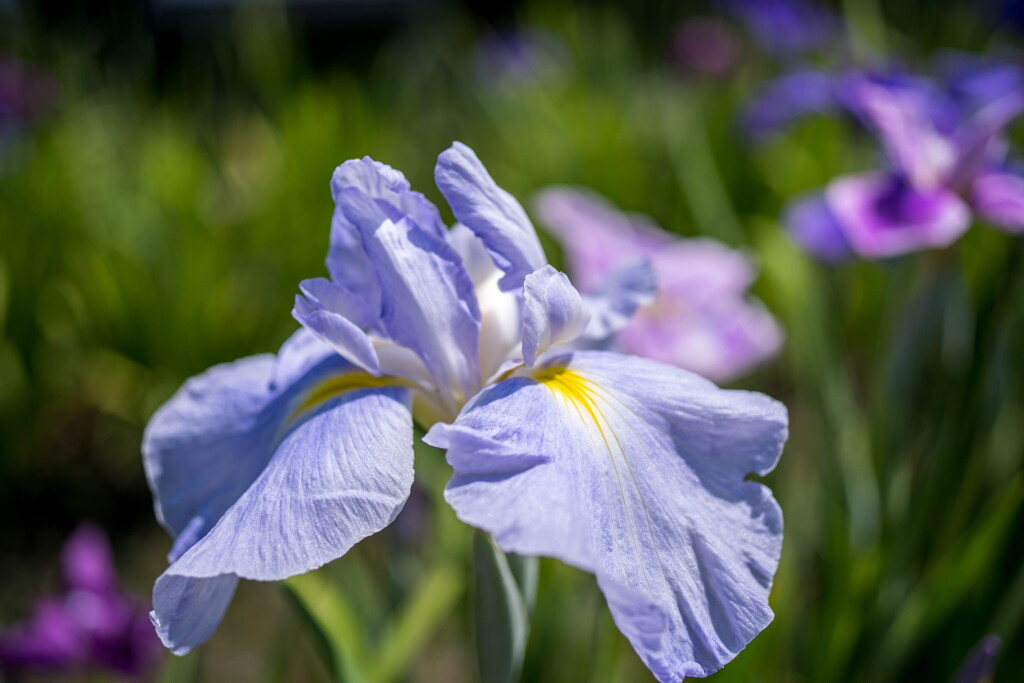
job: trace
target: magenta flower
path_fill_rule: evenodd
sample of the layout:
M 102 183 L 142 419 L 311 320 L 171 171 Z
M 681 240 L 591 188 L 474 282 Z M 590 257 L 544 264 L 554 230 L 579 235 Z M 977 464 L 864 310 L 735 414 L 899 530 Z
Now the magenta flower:
M 148 617 L 148 605 L 120 588 L 108 541 L 101 529 L 91 525 L 82 525 L 69 538 L 62 549 L 60 565 L 64 588 L 60 596 L 40 598 L 29 621 L 0 631 L 0 671 L 39 670 L 77 672 L 100 669 L 140 678 L 152 671 L 163 650 Z
M 929 248 L 941 248 L 954 243 L 970 226 L 975 213 L 1008 233 L 1024 231 L 1024 179 L 1005 165 L 1006 146 L 1002 130 L 1024 109 L 1024 78 L 1015 80 L 1000 72 L 999 88 L 990 87 L 991 78 L 974 78 L 973 88 L 943 92 L 923 81 L 900 79 L 888 81 L 864 77 L 852 79 L 846 94 L 848 107 L 876 135 L 888 159 L 888 168 L 833 179 L 823 192 L 797 199 L 787 208 L 787 221 L 792 236 L 807 250 L 825 260 L 838 260 L 852 253 L 867 259 L 885 258 Z
M 718 382 L 733 379 L 775 355 L 782 344 L 782 332 L 777 322 L 761 303 L 746 294 L 757 273 L 745 255 L 709 238 L 681 239 L 668 234 L 645 217 L 620 212 L 605 199 L 585 189 L 553 188 L 541 192 L 534 202 L 538 217 L 564 245 L 573 278 L 584 292 L 596 292 L 613 272 L 638 261 L 649 260 L 657 276 L 658 295 L 651 304 L 641 307 L 617 338 L 617 345 L 625 351 L 682 367 Z

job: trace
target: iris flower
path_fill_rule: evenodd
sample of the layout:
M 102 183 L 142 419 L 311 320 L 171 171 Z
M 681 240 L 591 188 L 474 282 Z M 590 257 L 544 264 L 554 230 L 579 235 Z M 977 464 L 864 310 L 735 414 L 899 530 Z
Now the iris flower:
M 84 524 L 70 536 L 62 550 L 59 569 L 64 586 L 61 595 L 39 599 L 29 621 L 0 631 L 0 670 L 15 672 L 27 670 L 77 672 L 100 669 L 142 679 L 151 673 L 160 656 L 160 646 L 146 617 L 147 610 L 136 596 L 128 594 L 120 586 L 107 538 L 99 528 Z
M 885 258 L 917 250 L 949 246 L 969 228 L 975 213 L 1006 232 L 1024 232 L 1024 178 L 1007 165 L 1003 130 L 1024 106 L 1024 80 L 1019 69 L 1003 67 L 961 78 L 946 91 L 920 79 L 853 77 L 844 82 L 842 93 L 844 107 L 860 118 L 881 143 L 889 162 L 887 168 L 833 179 L 822 193 L 812 193 L 793 202 L 787 210 L 787 224 L 798 243 L 824 260 L 840 260 L 852 254 L 868 259 Z
M 573 278 L 585 294 L 601 289 L 602 283 L 618 269 L 638 260 L 649 259 L 657 278 L 657 296 L 641 308 L 617 336 L 616 347 L 624 351 L 678 366 L 716 381 L 729 381 L 775 355 L 782 344 L 782 332 L 777 322 L 761 303 L 746 294 L 757 273 L 747 257 L 712 238 L 678 238 L 667 233 L 644 216 L 622 214 L 604 198 L 588 190 L 573 188 L 549 188 L 538 195 L 534 203 L 539 220 L 563 242 Z
M 413 482 L 413 422 L 427 430 L 424 441 L 446 451 L 453 473 L 444 495 L 461 520 L 490 533 L 506 552 L 553 557 L 594 574 L 616 622 L 648 667 L 663 681 L 711 674 L 735 656 L 773 618 L 767 598 L 782 546 L 782 515 L 768 488 L 748 476 L 766 474 L 775 466 L 788 431 L 784 406 L 761 394 L 721 390 L 709 381 L 674 367 L 618 353 L 572 350 L 573 339 L 594 333 L 585 302 L 566 277 L 548 265 L 533 227 L 519 203 L 494 182 L 471 149 L 457 142 L 437 159 L 436 180 L 460 224 L 446 229 L 436 208 L 394 169 L 365 157 L 338 167 L 330 183 L 335 202 L 327 277 L 303 281 L 293 314 L 302 326 L 278 351 L 220 365 L 189 381 L 154 415 L 143 440 L 144 461 L 160 520 L 175 537 L 168 569 L 155 582 L 152 619 L 164 644 L 180 655 L 212 636 L 240 579 L 275 580 L 310 571 L 345 554 L 357 541 L 386 527 L 402 509 Z M 615 322 L 599 299 L 591 299 L 598 328 Z M 605 303 L 615 309 L 623 292 L 612 288 Z
M 719 0 L 719 4 L 740 20 L 765 52 L 781 56 L 794 56 L 826 49 L 834 45 L 839 37 L 841 24 L 836 15 L 817 4 L 806 0 Z

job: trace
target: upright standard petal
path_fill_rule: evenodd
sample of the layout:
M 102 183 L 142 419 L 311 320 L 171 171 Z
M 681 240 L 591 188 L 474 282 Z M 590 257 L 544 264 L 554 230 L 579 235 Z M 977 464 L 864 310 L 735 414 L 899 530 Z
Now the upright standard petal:
M 458 255 L 448 243 L 421 230 L 406 218 L 396 224 L 388 220 L 372 230 L 364 231 L 364 246 L 373 263 L 382 292 L 381 326 L 391 339 L 416 352 L 423 360 L 439 387 L 450 387 L 464 399 L 475 394 L 481 382 L 478 355 L 480 316 L 472 280 Z
M 372 269 L 362 247 L 361 236 L 357 224 L 367 218 L 366 211 L 368 206 L 374 214 L 373 219 L 379 224 L 376 213 L 396 222 L 407 216 L 411 217 L 421 228 L 442 237 L 445 229 L 435 206 L 421 194 L 410 189 L 410 185 L 402 173 L 385 164 L 364 157 L 345 162 L 335 170 L 331 182 L 331 190 L 336 206 L 331 228 L 330 247 L 327 258 L 328 271 L 335 281 L 371 300 L 377 288 Z M 369 200 L 368 204 L 351 202 L 353 192 Z
M 436 424 L 425 440 L 444 449 L 455 472 L 445 495 L 461 519 L 493 534 L 503 549 L 520 554 L 552 556 L 595 574 L 618 626 L 654 674 L 664 682 L 711 674 L 733 658 L 773 618 L 767 600 L 782 544 L 782 513 L 767 488 L 747 476 L 767 474 L 775 465 L 788 433 L 784 406 L 760 394 L 722 390 L 698 376 L 651 361 L 602 352 L 581 352 L 540 365 L 529 377 L 515 377 L 488 388 L 466 406 L 453 425 Z
M 563 273 L 558 272 L 549 264 L 526 276 L 524 287 L 522 334 L 522 345 L 523 357 L 527 366 L 532 368 L 539 354 L 553 346 L 572 342 L 584 332 L 591 316 L 582 298 Z
M 455 217 L 482 240 L 493 260 L 505 274 L 499 284 L 504 291 L 519 290 L 526 276 L 547 263 L 544 253 L 533 226 L 519 202 L 510 194 L 498 186 L 472 150 L 461 142 L 456 142 L 439 156 L 435 170 L 435 182 L 451 207 Z
M 957 151 L 952 141 L 937 130 L 929 116 L 929 104 L 926 94 L 914 88 L 890 85 L 863 79 L 854 88 L 855 105 L 878 132 L 885 147 L 894 164 L 917 190 L 927 191 L 938 187 L 949 179 L 957 160 Z
M 930 190 L 920 190 L 908 184 L 902 178 L 882 173 L 869 173 L 863 175 L 842 177 L 832 181 L 826 189 L 826 198 L 853 250 L 865 258 L 885 258 L 921 249 L 946 247 L 960 237 L 970 226 L 970 213 L 966 204 L 954 193 L 941 187 Z
M 359 383 L 343 375 L 322 380 L 300 405 L 290 404 L 289 422 L 277 425 L 267 444 L 271 456 L 258 475 L 216 522 L 215 526 L 174 561 L 157 582 L 154 590 L 152 619 L 163 642 L 179 655 L 209 638 L 223 614 L 239 577 L 260 580 L 277 580 L 309 571 L 343 555 L 358 541 L 386 527 L 397 515 L 409 494 L 413 478 L 411 398 L 407 388 L 380 386 L 358 388 Z

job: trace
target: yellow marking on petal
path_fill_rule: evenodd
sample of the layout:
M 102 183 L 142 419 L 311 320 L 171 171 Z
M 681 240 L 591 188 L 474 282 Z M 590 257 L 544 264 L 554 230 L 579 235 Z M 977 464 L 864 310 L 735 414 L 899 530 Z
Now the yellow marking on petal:
M 394 377 L 378 377 L 362 372 L 355 372 L 329 377 L 319 382 L 307 393 L 304 399 L 292 412 L 289 421 L 293 420 L 303 413 L 329 400 L 346 392 L 359 389 L 402 385 L 401 379 Z
M 613 441 L 634 486 L 648 525 L 652 525 L 648 510 L 634 473 L 619 438 L 611 427 L 611 423 L 602 411 L 599 401 L 603 401 L 606 406 L 614 410 L 621 419 L 621 414 L 603 396 L 598 386 L 586 378 L 564 366 L 555 366 L 541 369 L 532 377 L 550 389 L 554 395 L 564 400 L 575 409 L 581 420 L 588 416 L 597 429 L 609 457 L 611 466 L 623 505 L 627 528 L 637 557 L 641 557 L 639 540 L 636 529 L 636 522 L 631 514 L 617 460 L 612 445 Z M 644 580 L 649 590 L 653 591 L 647 571 L 644 567 Z M 607 434 L 604 426 L 606 422 L 609 428 Z

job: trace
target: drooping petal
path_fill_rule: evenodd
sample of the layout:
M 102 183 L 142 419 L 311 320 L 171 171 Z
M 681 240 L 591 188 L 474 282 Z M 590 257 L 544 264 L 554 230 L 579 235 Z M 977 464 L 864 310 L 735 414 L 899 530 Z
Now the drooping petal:
M 171 652 L 177 655 L 183 655 L 212 636 L 227 609 L 238 583 L 238 577 L 230 574 L 209 578 L 195 578 L 172 575 L 166 572 L 156 580 L 153 595 L 153 610 L 150 614 L 150 619 L 160 639 Z
M 581 335 L 586 328 L 591 315 L 582 298 L 563 273 L 558 272 L 549 264 L 526 276 L 524 283 L 524 293 L 522 335 L 522 345 L 523 357 L 527 366 L 532 367 L 538 356 L 552 346 L 571 342 Z
M 306 333 L 297 333 L 283 345 L 277 358 L 270 353 L 212 367 L 201 375 L 189 379 L 152 417 L 143 436 L 143 462 L 159 520 L 176 540 L 171 552 L 172 561 L 204 536 L 263 470 L 272 453 L 275 436 L 298 402 L 325 378 L 354 371 L 351 365 Z
M 750 473 L 764 475 L 774 467 L 788 432 L 784 406 L 760 394 L 722 390 L 696 375 L 651 361 L 604 352 L 580 352 L 534 369 L 533 377 L 515 377 L 488 388 L 468 404 L 453 425 L 435 424 L 425 440 L 448 451 L 447 457 L 455 472 L 445 496 L 461 519 L 493 534 L 503 549 L 520 554 L 551 556 L 596 574 L 617 625 L 657 677 L 664 682 L 713 673 L 736 655 L 773 617 L 766 600 L 782 547 L 782 512 L 765 486 L 747 479 Z
M 970 225 L 970 212 L 966 204 L 953 192 L 941 187 L 926 191 L 916 190 L 900 178 L 881 173 L 870 173 L 857 176 L 845 176 L 832 181 L 826 190 L 826 198 L 853 250 L 865 258 L 884 258 L 922 249 L 946 247 L 960 237 Z
M 278 391 L 297 382 L 318 365 L 335 356 L 337 352 L 318 337 L 304 327 L 300 327 L 282 345 L 277 355 L 271 386 L 271 390 Z
M 363 250 L 358 223 L 369 218 L 379 224 L 377 214 L 396 222 L 407 215 L 423 229 L 442 237 L 444 226 L 435 206 L 421 194 L 410 189 L 410 185 L 402 173 L 385 164 L 364 157 L 345 162 L 335 170 L 331 182 L 331 190 L 337 207 L 332 220 L 330 246 L 327 258 L 327 266 L 332 279 L 354 292 L 358 292 L 368 301 L 375 303 L 376 283 L 372 268 Z M 352 203 L 352 196 L 366 197 L 370 202 Z M 374 215 L 368 216 L 368 208 Z
M 187 381 L 170 400 L 159 409 L 148 424 L 142 443 L 143 462 L 154 499 L 158 519 L 173 536 L 179 537 L 189 526 L 200 537 L 257 477 L 270 455 L 265 444 L 271 439 L 279 418 L 271 408 L 276 393 L 270 389 L 276 360 L 271 353 L 216 366 Z
M 461 142 L 456 142 L 439 156 L 435 170 L 435 182 L 451 207 L 455 217 L 481 239 L 495 263 L 506 274 L 499 284 L 504 291 L 520 289 L 526 276 L 544 265 L 547 261 L 533 226 L 519 202 L 510 194 L 497 185 L 472 150 Z
M 473 282 L 457 254 L 447 242 L 418 229 L 414 223 L 404 219 L 397 224 L 388 220 L 364 235 L 364 246 L 373 263 L 381 287 L 382 297 L 381 325 L 389 338 L 418 353 L 440 387 L 451 387 L 465 397 L 473 395 L 481 383 L 478 357 L 480 314 L 475 296 Z
M 1002 644 L 1001 638 L 995 634 L 989 634 L 982 639 L 968 654 L 953 678 L 953 683 L 990 683 L 994 674 Z
M 341 393 L 334 395 L 329 380 L 322 392 L 331 396 L 291 420 L 284 434 L 271 440 L 271 457 L 265 467 L 211 529 L 168 568 L 155 585 L 153 620 L 164 643 L 177 653 L 186 652 L 209 636 L 224 612 L 237 577 L 259 580 L 277 580 L 312 570 L 344 554 L 358 541 L 386 527 L 397 515 L 408 496 L 413 478 L 411 392 L 399 387 L 352 388 L 340 381 Z
M 972 186 L 972 204 L 981 215 L 995 225 L 1013 233 L 1024 232 L 1024 176 L 1006 171 L 989 171 L 978 176 Z
M 380 362 L 370 338 L 358 322 L 367 319 L 358 298 L 342 286 L 323 278 L 317 278 L 300 282 L 301 295 L 296 295 L 295 304 L 292 314 L 297 321 L 344 358 L 373 374 L 380 374 Z
M 816 192 L 791 200 L 784 211 L 784 221 L 790 235 L 803 249 L 825 262 L 838 262 L 846 259 L 852 255 L 850 244 L 838 220 L 826 201 L 823 192 Z

